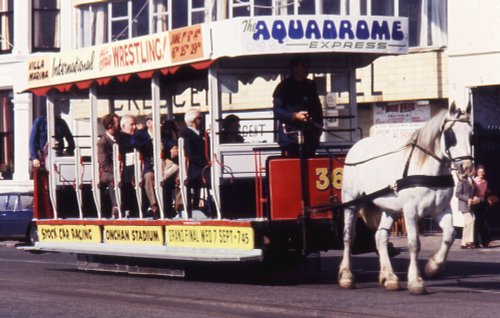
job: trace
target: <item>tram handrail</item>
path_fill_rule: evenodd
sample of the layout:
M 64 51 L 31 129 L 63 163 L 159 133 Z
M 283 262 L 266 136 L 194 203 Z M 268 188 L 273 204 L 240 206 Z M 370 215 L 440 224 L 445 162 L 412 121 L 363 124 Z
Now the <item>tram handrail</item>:
M 188 208 L 187 201 L 187 193 L 188 189 L 186 188 L 185 184 L 187 180 L 186 159 L 184 151 L 184 138 L 180 137 L 178 140 L 178 145 L 179 167 L 179 179 L 181 196 L 183 204 L 183 210 L 180 218 L 187 220 L 188 219 L 187 206 Z
M 118 211 L 117 217 L 120 219 L 122 218 L 122 212 L 121 208 L 122 204 L 121 195 L 121 163 L 120 158 L 119 147 L 117 143 L 114 143 L 113 146 L 113 178 L 114 182 L 113 183 L 113 187 L 112 191 L 114 191 L 116 200 L 116 207 Z M 111 217 L 115 217 L 113 214 Z
M 138 208 L 139 214 L 139 218 L 141 219 L 143 218 L 142 199 L 142 195 L 141 182 L 142 184 L 141 175 L 141 162 L 139 152 L 135 148 L 133 152 L 134 164 L 134 187 Z
M 82 197 L 83 199 L 82 190 L 82 175 L 81 171 L 83 170 L 82 168 L 81 151 L 80 147 L 75 147 L 75 191 L 77 202 L 79 213 L 79 218 L 83 220 L 83 213 L 82 204 L 83 202 Z

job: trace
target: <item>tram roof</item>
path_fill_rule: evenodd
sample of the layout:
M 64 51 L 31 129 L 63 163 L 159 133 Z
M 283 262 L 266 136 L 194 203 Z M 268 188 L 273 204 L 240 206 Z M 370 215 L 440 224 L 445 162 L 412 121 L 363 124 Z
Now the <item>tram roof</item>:
M 188 72 L 206 70 L 217 61 L 219 66 L 231 68 L 242 67 L 278 67 L 288 65 L 282 55 L 299 53 L 316 55 L 325 65 L 342 67 L 348 65 L 360 66 L 368 64 L 377 57 L 383 55 L 405 54 L 408 50 L 408 19 L 403 17 L 315 15 L 301 15 L 299 16 L 274 16 L 242 17 L 190 26 L 165 32 L 58 53 L 34 55 L 26 61 L 27 77 L 23 91 L 29 91 L 42 96 L 52 89 L 65 92 L 75 88 L 84 90 L 94 83 L 100 86 L 106 86 L 113 82 L 124 83 L 135 77 L 142 79 L 152 78 L 156 71 L 166 76 L 176 74 L 181 68 Z

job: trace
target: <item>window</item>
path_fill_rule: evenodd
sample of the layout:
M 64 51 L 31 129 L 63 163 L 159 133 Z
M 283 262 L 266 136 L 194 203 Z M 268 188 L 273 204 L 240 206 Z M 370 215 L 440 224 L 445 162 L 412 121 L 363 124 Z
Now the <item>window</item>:
M 122 40 L 154 33 L 163 32 L 175 28 L 187 25 L 187 2 L 183 1 L 161 0 L 123 0 L 121 1 L 110 1 L 106 3 L 97 3 L 87 4 L 79 6 L 79 12 L 80 26 L 79 31 L 80 43 L 80 47 L 103 44 L 109 42 Z
M 135 1 L 127 0 L 129 1 L 110 2 L 108 5 L 108 11 L 110 12 L 109 27 L 109 37 L 112 41 L 116 41 L 130 38 L 145 35 L 149 33 L 149 23 L 148 19 L 149 9 L 149 0 Z
M 106 4 L 91 4 L 89 5 L 84 5 L 80 7 L 80 46 L 84 47 L 106 43 L 108 42 L 107 31 L 107 19 L 108 13 Z
M 340 14 L 341 6 L 341 0 L 323 0 L 322 4 L 323 8 L 323 14 Z
M 229 7 L 230 17 L 247 16 L 283 15 L 292 15 L 296 14 L 307 15 L 313 15 L 322 12 L 325 14 L 339 14 L 340 12 L 341 2 L 346 0 L 275 0 L 229 0 Z
M 12 179 L 12 175 L 14 168 L 14 129 L 13 125 L 14 121 L 14 116 L 12 100 L 12 91 L 0 91 L 0 103 L 1 107 L 0 120 L 0 176 L 4 179 Z
M 274 6 L 279 6 L 281 0 L 232 0 L 230 3 L 230 11 L 232 17 L 245 16 L 259 16 L 272 15 L 273 13 Z
M 7 202 L 6 210 L 11 211 L 17 211 L 18 209 L 18 196 L 16 195 L 10 195 Z
M 411 47 L 417 46 L 420 42 L 421 31 L 420 29 L 421 13 L 422 0 L 407 1 L 409 0 L 404 1 L 400 0 L 400 16 L 409 17 L 409 44 Z
M 205 22 L 205 5 L 204 0 L 190 0 L 189 3 L 191 7 L 189 8 L 190 14 L 190 18 L 188 22 L 189 25 L 201 23 Z
M 172 28 L 178 28 L 183 27 L 188 25 L 188 2 L 186 1 L 175 1 L 172 5 L 173 9 L 172 14 Z
M 303 14 L 304 15 L 308 14 L 310 15 L 315 14 L 315 1 L 302 1 L 301 3 L 300 1 L 299 11 L 298 9 L 299 14 Z
M 447 39 L 447 30 L 446 26 L 447 8 L 446 1 L 438 0 L 390 0 L 386 1 L 372 0 L 359 0 L 359 6 L 361 14 L 366 15 L 397 16 L 408 17 L 409 21 L 409 43 L 410 47 L 424 47 L 431 46 L 438 47 L 446 45 Z
M 255 16 L 266 16 L 272 15 L 273 11 L 273 0 L 255 0 Z
M 172 1 L 164 0 L 154 0 L 152 8 L 152 33 L 157 33 L 165 31 L 172 29 L 172 21 L 171 16 L 172 8 Z
M 33 209 L 34 199 L 32 194 L 20 194 L 20 209 L 24 210 L 29 209 Z
M 33 52 L 42 51 L 58 51 L 60 48 L 60 9 L 59 0 L 32 0 L 32 20 Z
M 0 53 L 11 53 L 13 46 L 13 0 L 0 0 Z

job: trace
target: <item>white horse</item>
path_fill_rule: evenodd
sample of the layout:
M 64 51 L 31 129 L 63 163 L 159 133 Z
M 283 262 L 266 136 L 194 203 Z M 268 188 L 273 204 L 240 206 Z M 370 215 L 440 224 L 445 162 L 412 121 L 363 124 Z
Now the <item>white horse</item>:
M 354 240 L 356 219 L 359 211 L 367 224 L 376 224 L 377 230 L 375 237 L 380 261 L 379 283 L 387 290 L 400 290 L 399 278 L 394 272 L 389 258 L 387 246 L 390 231 L 397 216 L 403 212 L 407 230 L 410 259 L 408 274 L 408 289 L 411 294 L 426 294 L 425 285 L 417 265 L 420 242 L 418 235 L 419 220 L 424 216 L 432 216 L 436 218 L 443 231 L 441 246 L 428 261 L 424 271 L 428 277 L 436 277 L 443 266 L 455 235 L 452 220 L 450 202 L 453 192 L 452 165 L 462 173 L 472 170 L 471 142 L 472 130 L 470 122 L 470 103 L 465 112 L 457 108 L 453 102 L 448 111 L 443 110 L 413 134 L 411 138 L 402 142 L 389 139 L 371 138 L 362 139 L 353 146 L 348 153 L 343 175 L 342 196 L 343 202 L 353 202 L 344 211 L 344 251 L 339 270 L 339 287 L 344 288 L 355 288 L 355 283 L 351 268 L 351 244 Z

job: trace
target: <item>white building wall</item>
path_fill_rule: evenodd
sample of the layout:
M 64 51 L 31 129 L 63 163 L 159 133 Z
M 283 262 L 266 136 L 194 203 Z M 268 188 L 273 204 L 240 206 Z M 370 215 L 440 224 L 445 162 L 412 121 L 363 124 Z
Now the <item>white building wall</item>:
M 0 192 L 17 190 L 22 191 L 32 189 L 32 183 L 29 179 L 29 152 L 28 145 L 32 114 L 31 99 L 30 94 L 18 94 L 24 76 L 22 70 L 24 66 L 23 62 L 28 56 L 30 49 L 31 38 L 29 35 L 31 28 L 30 20 L 31 15 L 30 6 L 31 0 L 18 0 L 14 2 L 14 37 L 12 54 L 0 55 L 0 90 L 13 90 L 14 118 L 14 169 L 13 180 L 0 180 Z
M 498 33 L 500 26 L 500 1 L 494 0 L 454 0 L 448 2 L 449 26 L 449 32 L 448 37 L 449 41 L 447 53 L 449 57 L 449 90 L 450 100 L 456 100 L 459 105 L 465 105 L 469 97 L 469 88 L 473 86 L 494 85 L 500 85 L 500 37 Z

